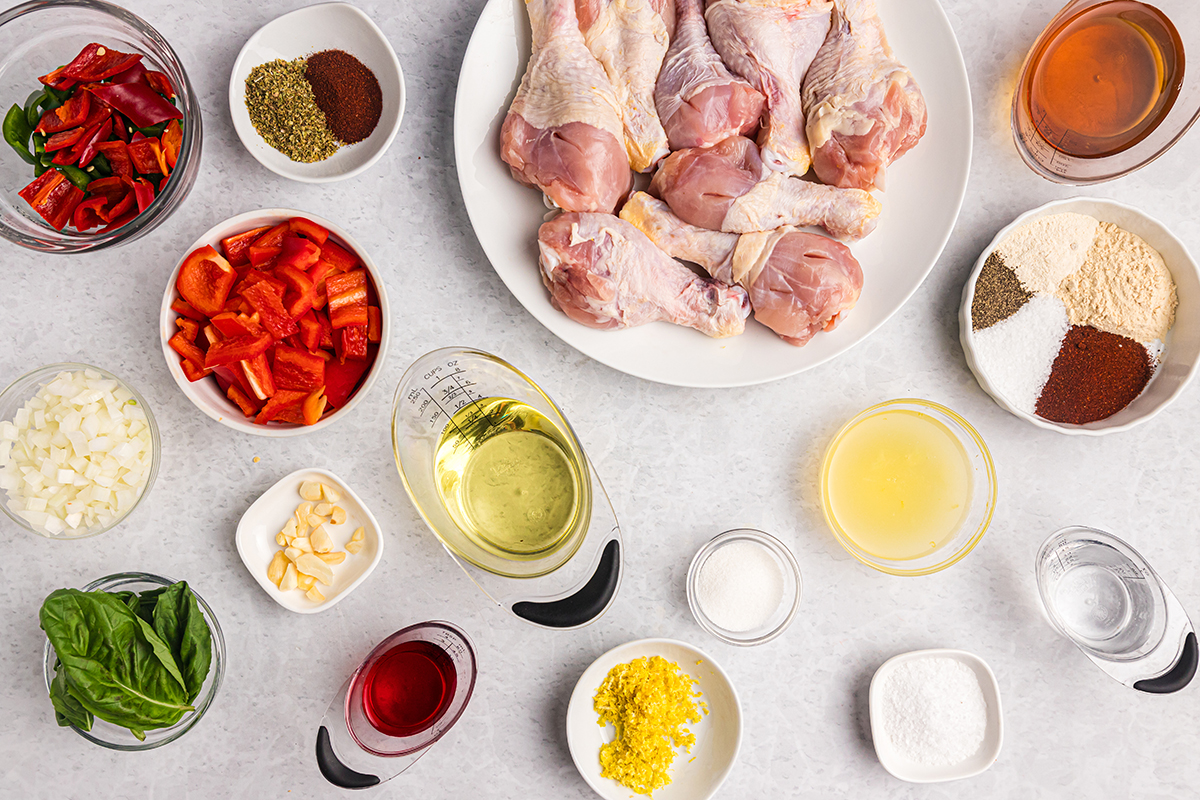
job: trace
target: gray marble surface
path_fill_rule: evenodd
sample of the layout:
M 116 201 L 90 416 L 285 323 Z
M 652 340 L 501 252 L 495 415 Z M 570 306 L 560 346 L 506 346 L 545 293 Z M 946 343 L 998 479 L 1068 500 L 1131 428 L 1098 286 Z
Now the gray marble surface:
M 379 166 L 363 177 L 321 188 L 288 182 L 259 167 L 235 138 L 226 101 L 229 70 L 242 43 L 258 27 L 301 2 L 232 0 L 207 9 L 168 0 L 130 0 L 128 7 L 155 25 L 180 53 L 203 102 L 204 165 L 188 202 L 156 232 L 130 246 L 86 256 L 45 257 L 4 245 L 5 312 L 0 321 L 0 382 L 54 360 L 88 360 L 126 377 L 146 395 L 162 427 L 162 472 L 145 505 L 115 532 L 80 542 L 46 541 L 0 521 L 6 550 L 0 593 L 0 796 L 7 798 L 310 798 L 339 796 L 319 775 L 313 757 L 314 729 L 336 688 L 377 640 L 410 623 L 443 617 L 467 629 L 479 650 L 480 675 L 474 698 L 457 727 L 406 774 L 370 794 L 381 797 L 587 798 L 593 796 L 569 759 L 564 732 L 565 706 L 579 673 L 604 650 L 633 638 L 682 638 L 707 650 L 735 680 L 744 707 L 745 743 L 720 797 L 1085 798 L 1194 796 L 1200 779 L 1200 689 L 1160 698 L 1134 692 L 1107 678 L 1042 619 L 1032 561 L 1045 535 L 1068 522 L 1090 524 L 1122 534 L 1154 564 L 1190 611 L 1200 611 L 1200 543 L 1194 532 L 1200 495 L 1200 395 L 1194 386 L 1161 416 L 1135 431 L 1098 439 L 1066 437 L 1034 428 L 999 409 L 974 382 L 958 343 L 956 314 L 961 286 L 981 248 L 1017 214 L 1049 200 L 1079 193 L 1038 179 L 1020 163 L 1011 141 L 1006 112 L 1022 54 L 1061 0 L 943 0 L 969 63 L 977 137 L 970 186 L 958 226 L 935 270 L 905 308 L 866 342 L 819 369 L 762 387 L 717 391 L 679 389 L 638 380 L 605 368 L 556 340 L 523 310 L 492 271 L 472 233 L 457 186 L 451 138 L 456 72 L 483 0 L 361 2 L 396 47 L 410 95 L 402 132 Z M 392 391 L 409 362 L 432 348 L 465 343 L 498 353 L 535 375 L 562 403 L 605 482 L 627 533 L 627 577 L 613 609 L 595 625 L 571 634 L 537 630 L 489 605 L 425 529 L 403 491 L 387 440 Z M 268 206 L 292 206 L 335 219 L 368 247 L 386 272 L 396 331 L 382 379 L 350 419 L 317 434 L 283 442 L 237 434 L 201 415 L 174 385 L 160 352 L 156 323 L 163 286 L 178 257 L 202 231 L 232 214 Z M 224 685 L 206 718 L 183 739 L 151 753 L 123 754 L 103 750 L 56 726 L 42 683 L 37 605 L 49 591 L 129 569 L 186 578 L 211 602 L 223 626 L 229 653 Z M 823 524 L 816 492 L 819 457 L 838 425 L 863 407 L 896 396 L 925 396 L 963 412 L 990 444 L 1000 476 L 1000 505 L 989 532 L 968 559 L 938 575 L 906 580 L 873 572 L 843 552 Z M 233 535 L 238 518 L 263 489 L 294 468 L 326 466 L 350 482 L 374 510 L 388 537 L 383 563 L 360 589 L 326 614 L 289 614 L 264 594 L 237 558 Z M 866 691 L 874 670 L 893 654 L 928 647 L 963 648 L 984 657 L 998 676 L 1004 704 L 1005 746 L 995 767 L 971 780 L 931 786 L 902 784 L 878 765 L 870 738 Z M 762 648 L 735 649 L 706 636 L 687 612 L 683 585 L 689 558 L 709 536 L 740 525 L 775 532 L 794 549 L 805 578 L 801 613 L 784 637 Z M 1085 194 L 1121 199 L 1163 219 L 1187 244 L 1200 248 L 1196 203 L 1200 140 L 1194 134 L 1151 167 Z

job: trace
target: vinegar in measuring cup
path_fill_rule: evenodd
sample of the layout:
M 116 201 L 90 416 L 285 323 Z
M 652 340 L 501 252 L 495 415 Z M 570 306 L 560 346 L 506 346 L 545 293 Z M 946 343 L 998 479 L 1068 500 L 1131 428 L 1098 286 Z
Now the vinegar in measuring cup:
M 542 413 L 527 404 L 507 398 L 488 398 L 470 403 L 455 414 L 444 429 L 436 449 L 434 472 L 440 499 L 457 526 L 478 545 L 502 558 L 525 560 L 543 558 L 564 545 L 579 528 L 588 509 L 583 499 L 585 473 L 562 431 Z
M 1132 0 L 1113 0 L 1090 7 L 1058 23 L 1032 55 L 1019 95 L 1039 136 L 1055 149 L 1078 158 L 1101 158 L 1125 151 L 1149 135 L 1171 110 L 1183 81 L 1184 47 L 1175 26 L 1157 8 Z
M 424 640 L 408 640 L 389 650 L 372 665 L 364 678 L 362 695 L 363 709 L 371 725 L 386 736 L 406 737 L 418 734 L 432 727 L 445 712 L 454 697 L 457 685 L 456 668 L 449 654 L 435 644 Z

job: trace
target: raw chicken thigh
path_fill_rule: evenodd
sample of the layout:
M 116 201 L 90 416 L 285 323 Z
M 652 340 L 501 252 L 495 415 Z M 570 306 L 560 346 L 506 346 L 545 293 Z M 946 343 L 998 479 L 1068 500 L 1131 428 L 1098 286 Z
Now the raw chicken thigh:
M 615 90 L 622 114 L 625 146 L 630 165 L 636 172 L 645 172 L 669 153 L 667 136 L 659 119 L 654 102 L 655 82 L 669 46 L 669 28 L 660 10 L 663 0 L 575 0 L 579 23 L 587 48 L 603 67 Z
M 710 41 L 703 13 L 703 0 L 675 0 L 677 14 L 676 31 L 658 77 L 655 93 L 656 107 L 672 149 L 711 146 L 733 135 L 753 133 L 757 129 L 765 100 L 762 94 L 744 80 L 733 75 L 725 66 Z
M 625 148 L 620 106 L 608 77 L 585 45 L 575 14 L 575 0 L 526 0 L 532 31 L 532 54 L 524 76 L 501 130 L 501 156 L 519 182 L 540 188 L 552 202 L 569 211 L 612 211 L 633 184 Z
M 822 0 L 708 0 L 706 14 L 708 29 L 713 45 L 728 67 L 765 95 L 767 108 L 758 141 L 762 149 L 762 158 L 772 170 L 799 176 L 807 172 L 811 164 L 800 94 L 805 75 L 828 33 L 833 3 Z
M 610 329 L 633 327 L 660 320 L 691 327 L 711 337 L 722 338 L 742 333 L 751 307 L 744 289 L 701 278 L 662 252 L 639 229 L 613 215 L 589 213 L 565 213 L 543 224 L 539 231 L 540 262 L 543 280 L 550 292 L 552 304 L 576 321 L 593 328 Z
M 712 147 L 676 151 L 666 160 L 651 182 L 651 192 L 666 201 L 673 212 L 686 222 L 709 229 L 743 233 L 775 229 L 783 225 L 820 225 L 836 236 L 848 239 L 859 239 L 874 230 L 882 206 L 868 191 L 826 186 L 766 170 L 755 143 L 744 137 L 731 137 Z
M 836 186 L 883 189 L 886 167 L 914 146 L 925 133 L 927 117 L 926 103 L 910 71 L 894 58 L 873 0 L 837 0 L 829 35 L 814 60 L 803 87 L 803 99 L 807 120 L 807 133 L 817 174 L 823 182 Z
M 862 269 L 847 247 L 828 238 L 786 226 L 773 231 L 737 235 L 692 227 L 671 213 L 666 204 L 642 192 L 634 194 L 622 209 L 621 217 L 645 233 L 649 239 L 671 255 L 697 263 L 719 281 L 739 284 L 747 289 L 756 319 L 792 345 L 803 346 L 818 332 L 832 330 L 858 301 L 863 283 Z

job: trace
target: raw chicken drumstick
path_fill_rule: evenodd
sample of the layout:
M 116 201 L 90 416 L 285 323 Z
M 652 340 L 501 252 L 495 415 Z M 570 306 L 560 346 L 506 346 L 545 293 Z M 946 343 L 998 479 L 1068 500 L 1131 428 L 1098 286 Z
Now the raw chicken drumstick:
M 526 0 L 532 31 L 532 54 L 520 86 L 501 130 L 501 156 L 519 182 L 540 188 L 552 202 L 569 211 L 612 211 L 633 183 L 625 149 L 620 107 L 607 75 L 585 46 L 575 13 L 575 0 Z
M 803 87 L 803 100 L 807 121 L 807 133 L 816 172 L 822 181 L 835 186 L 883 189 L 886 167 L 918 143 L 926 130 L 927 112 L 924 98 L 910 71 L 894 58 L 873 0 L 837 0 L 829 34 L 813 62 Z
M 686 224 L 672 213 L 665 203 L 639 191 L 624 206 L 620 216 L 640 229 L 653 243 L 675 257 L 697 263 L 719 281 L 739 284 L 747 289 L 756 319 L 792 345 L 803 346 L 818 332 L 832 330 L 857 302 L 864 282 L 860 266 L 847 247 L 826 237 L 785 226 L 773 231 L 740 235 L 711 231 Z
M 711 146 L 730 136 L 741 134 L 751 134 L 757 129 L 766 99 L 745 80 L 733 75 L 720 59 L 709 38 L 703 14 L 703 0 L 675 0 L 677 16 L 676 31 L 658 77 L 655 93 L 655 103 L 672 149 Z
M 622 113 L 625 146 L 632 169 L 644 173 L 669 153 L 668 141 L 654 104 L 655 82 L 669 45 L 670 31 L 660 9 L 672 0 L 575 0 L 579 23 L 587 48 L 603 67 L 614 88 Z
M 550 292 L 552 304 L 576 321 L 599 330 L 632 327 L 660 320 L 690 327 L 717 339 L 742 333 L 751 307 L 745 290 L 700 277 L 662 252 L 637 228 L 613 215 L 590 213 L 565 213 L 543 224 L 539 231 L 540 262 L 543 280 Z
M 767 108 L 758 140 L 764 160 L 772 170 L 798 176 L 807 172 L 811 164 L 800 94 L 805 75 L 828 33 L 833 3 L 822 0 L 707 0 L 706 18 L 712 43 L 728 67 L 765 95 Z
M 847 239 L 860 239 L 875 229 L 881 209 L 880 203 L 867 191 L 826 186 L 766 170 L 754 142 L 744 137 L 731 137 L 712 147 L 676 151 L 666 160 L 653 179 L 649 190 L 668 203 L 673 212 L 686 222 L 709 229 L 740 233 L 772 230 L 783 225 L 821 225 L 833 235 Z

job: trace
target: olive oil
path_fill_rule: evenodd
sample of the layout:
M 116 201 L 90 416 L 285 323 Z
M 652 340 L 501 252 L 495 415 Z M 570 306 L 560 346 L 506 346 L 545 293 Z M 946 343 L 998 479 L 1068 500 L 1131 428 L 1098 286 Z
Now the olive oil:
M 496 397 L 472 402 L 453 415 L 442 434 L 436 450 L 434 469 L 439 498 L 455 523 L 475 544 L 504 559 L 529 560 L 544 558 L 560 548 L 585 527 L 590 511 L 590 486 L 581 455 L 557 426 L 537 409 L 515 400 Z
M 1133 0 L 1111 0 L 1088 8 L 1068 18 L 1047 34 L 1033 55 L 1021 89 L 1031 120 L 1040 137 L 1054 148 L 1078 158 L 1100 158 L 1122 152 L 1148 136 L 1171 110 L 1184 79 L 1184 49 L 1177 29 L 1158 8 Z
M 951 539 L 961 525 L 969 508 L 972 485 L 968 455 L 954 433 L 941 421 L 917 411 L 900 409 L 883 411 L 864 418 L 843 434 L 826 466 L 826 499 L 831 517 L 858 547 L 877 558 L 900 561 L 924 557 Z

